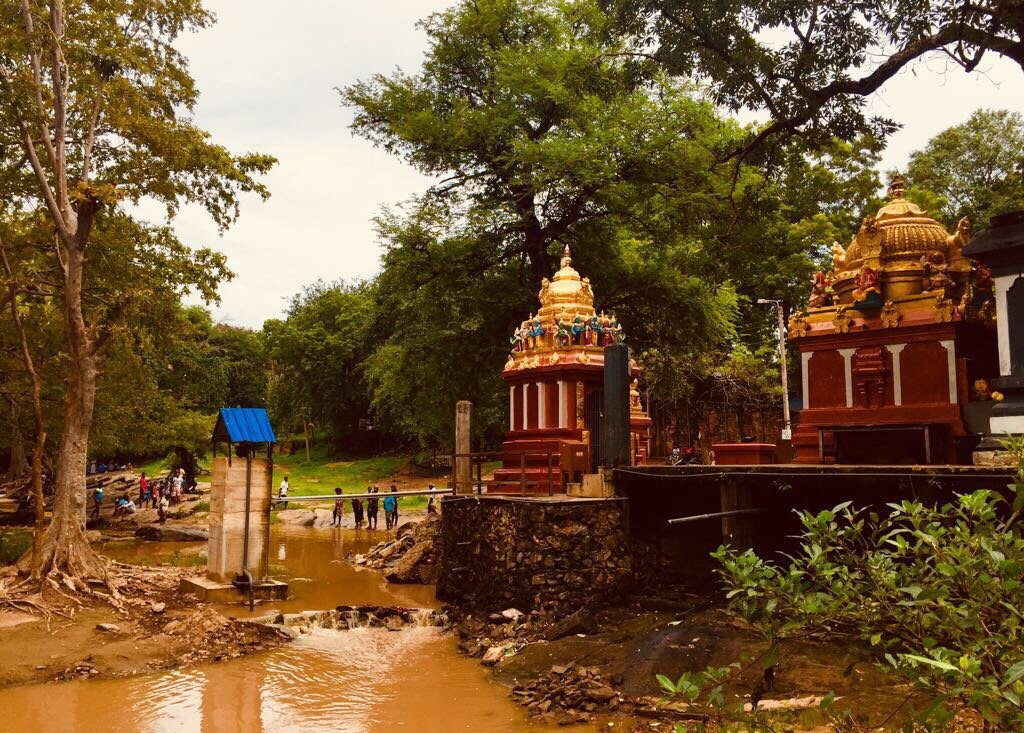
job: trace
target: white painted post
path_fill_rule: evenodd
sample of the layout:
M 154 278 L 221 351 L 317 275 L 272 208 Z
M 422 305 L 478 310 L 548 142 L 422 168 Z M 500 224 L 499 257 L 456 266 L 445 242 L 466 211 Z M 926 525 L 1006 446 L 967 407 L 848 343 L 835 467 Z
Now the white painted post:
M 852 356 L 856 350 L 852 349 L 839 349 L 839 352 L 842 356 L 844 360 L 844 372 L 845 386 L 846 408 L 853 408 L 852 361 Z
M 902 350 L 906 347 L 906 343 L 900 344 L 892 344 L 886 345 L 887 350 L 891 353 L 892 357 L 893 389 L 894 387 L 894 403 L 897 407 L 902 405 L 902 388 L 901 365 L 900 359 Z

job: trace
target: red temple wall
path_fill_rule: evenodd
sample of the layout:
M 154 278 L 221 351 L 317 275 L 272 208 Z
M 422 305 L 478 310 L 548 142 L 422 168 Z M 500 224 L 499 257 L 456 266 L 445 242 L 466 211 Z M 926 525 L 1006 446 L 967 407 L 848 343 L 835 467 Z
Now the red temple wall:
M 948 351 L 939 342 L 912 342 L 904 348 L 900 356 L 902 379 L 902 400 L 904 405 L 945 403 L 949 403 Z
M 845 366 L 843 356 L 836 350 L 815 351 L 807 364 L 809 385 L 808 407 L 814 408 L 846 406 L 845 378 Z

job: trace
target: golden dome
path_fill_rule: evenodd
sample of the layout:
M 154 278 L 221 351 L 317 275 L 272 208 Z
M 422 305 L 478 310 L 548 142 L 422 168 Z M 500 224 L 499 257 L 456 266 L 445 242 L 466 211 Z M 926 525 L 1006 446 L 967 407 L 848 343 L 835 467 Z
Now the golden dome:
M 904 198 L 904 179 L 897 173 L 889 187 L 890 201 L 881 207 L 874 218 L 874 223 L 881 235 L 880 254 L 883 266 L 887 260 L 898 259 L 906 259 L 919 260 L 920 257 L 935 251 L 947 255 L 947 240 L 949 235 L 941 224 L 928 216 L 926 211 Z
M 588 318 L 595 315 L 593 304 L 594 298 L 589 278 L 581 278 L 580 274 L 572 267 L 572 258 L 570 248 L 565 246 L 561 260 L 561 268 L 556 272 L 551 281 L 544 279 L 539 296 L 541 307 L 538 314 L 545 325 L 553 325 L 558 316 L 564 315 L 570 320 L 577 315 Z
M 620 341 L 624 338 L 621 326 L 613 314 L 597 313 L 594 307 L 594 296 L 589 279 L 581 276 L 572 266 L 571 250 L 566 246 L 561 259 L 560 268 L 551 279 L 543 278 L 539 295 L 540 309 L 521 324 L 510 339 L 512 351 L 505 369 L 526 369 L 567 360 L 586 364 L 602 362 L 604 345 Z

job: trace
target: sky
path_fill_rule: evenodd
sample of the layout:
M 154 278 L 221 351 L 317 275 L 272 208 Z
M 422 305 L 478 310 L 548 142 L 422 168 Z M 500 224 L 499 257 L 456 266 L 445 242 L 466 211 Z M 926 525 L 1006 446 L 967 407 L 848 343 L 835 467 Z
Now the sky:
M 254 195 L 243 199 L 241 219 L 222 236 L 202 210 L 187 206 L 173 223 L 182 240 L 193 246 L 208 246 L 225 253 L 236 279 L 221 286 L 221 303 L 212 307 L 216 321 L 258 329 L 266 319 L 280 317 L 292 296 L 314 281 L 355 280 L 373 276 L 378 270 L 381 251 L 371 221 L 383 205 L 399 203 L 430 185 L 426 178 L 391 155 L 349 132 L 352 110 L 342 107 L 337 89 L 378 73 L 418 70 L 427 46 L 424 34 L 415 27 L 418 20 L 449 5 L 451 0 L 290 0 L 206 0 L 219 19 L 214 27 L 182 38 L 177 45 L 187 57 L 201 93 L 195 122 L 232 151 L 274 154 L 280 161 L 265 180 L 273 195 L 265 203 Z M 1024 75 L 1017 64 L 988 56 L 978 71 L 969 75 L 937 58 L 907 67 L 869 100 L 871 113 L 898 120 L 904 127 L 891 137 L 882 161 L 883 169 L 905 167 L 909 154 L 943 129 L 962 122 L 978 107 L 1024 110 Z

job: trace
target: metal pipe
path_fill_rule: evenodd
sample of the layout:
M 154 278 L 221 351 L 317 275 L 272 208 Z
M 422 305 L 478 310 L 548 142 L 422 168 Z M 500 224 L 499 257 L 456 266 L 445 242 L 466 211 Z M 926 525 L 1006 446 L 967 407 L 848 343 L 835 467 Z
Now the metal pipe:
M 752 508 L 754 509 L 743 509 L 704 514 L 678 518 L 668 520 L 668 524 L 672 525 L 677 524 L 681 524 L 703 520 L 751 514 L 760 512 L 760 509 Z
M 245 514 L 243 544 L 242 575 L 245 576 L 248 588 L 248 596 L 250 611 L 254 609 L 254 598 L 253 579 L 248 567 L 249 536 L 250 522 L 251 475 L 252 461 L 252 449 L 249 445 L 246 456 L 246 477 Z
M 335 494 L 325 495 L 310 495 L 306 496 L 294 495 L 289 495 L 287 500 L 290 504 L 292 502 L 311 501 L 333 501 L 339 498 L 348 499 L 356 498 L 360 499 L 367 498 L 381 498 L 380 494 L 368 493 L 344 493 L 340 496 Z M 454 490 L 450 487 L 446 488 L 436 488 L 432 490 L 427 489 L 397 492 L 388 492 L 388 495 L 395 497 L 410 496 L 455 495 Z

